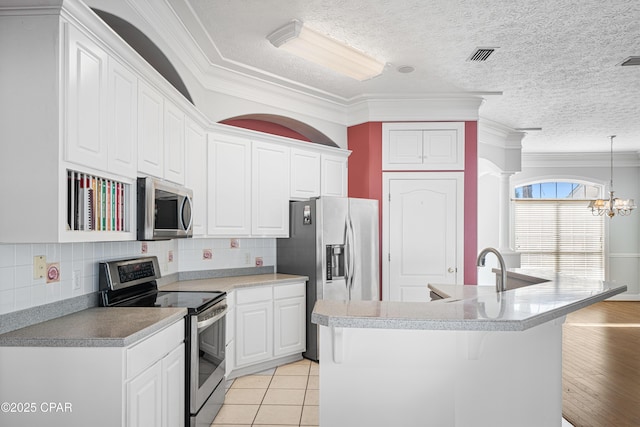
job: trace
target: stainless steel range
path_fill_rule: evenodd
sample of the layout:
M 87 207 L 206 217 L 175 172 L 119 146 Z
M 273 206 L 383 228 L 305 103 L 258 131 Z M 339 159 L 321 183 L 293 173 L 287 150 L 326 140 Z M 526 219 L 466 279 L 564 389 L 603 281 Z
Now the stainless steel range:
M 224 375 L 225 371 L 225 317 L 227 309 L 225 292 L 196 292 L 176 291 L 166 292 L 158 290 L 156 280 L 161 276 L 156 256 L 105 262 L 99 264 L 99 287 L 102 307 L 174 307 L 187 308 L 185 339 L 186 356 L 185 387 L 185 425 L 192 427 L 209 426 L 223 404 L 225 391 Z

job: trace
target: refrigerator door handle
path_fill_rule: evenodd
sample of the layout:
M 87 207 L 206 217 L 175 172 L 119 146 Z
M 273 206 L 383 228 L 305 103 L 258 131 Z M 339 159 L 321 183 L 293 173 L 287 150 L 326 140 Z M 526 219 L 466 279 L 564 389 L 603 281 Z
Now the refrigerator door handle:
M 349 258 L 348 271 L 348 283 L 349 299 L 351 299 L 351 291 L 352 291 L 355 278 L 355 249 L 356 245 L 355 240 L 355 233 L 353 225 L 350 216 L 347 221 L 348 221 L 348 235 L 347 246 L 346 250 Z
M 350 276 L 351 260 L 350 245 L 349 241 L 350 237 L 349 222 L 349 217 L 345 221 L 345 234 L 344 238 L 345 246 L 344 250 L 345 252 L 344 257 L 345 267 L 344 271 L 345 287 L 350 300 Z

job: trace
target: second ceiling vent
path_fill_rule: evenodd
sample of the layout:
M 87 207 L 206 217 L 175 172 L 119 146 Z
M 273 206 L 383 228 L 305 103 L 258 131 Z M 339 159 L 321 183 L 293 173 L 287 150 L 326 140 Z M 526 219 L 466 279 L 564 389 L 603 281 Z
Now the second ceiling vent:
M 467 61 L 476 62 L 482 62 L 487 61 L 489 57 L 493 54 L 498 47 L 478 47 L 467 59 Z

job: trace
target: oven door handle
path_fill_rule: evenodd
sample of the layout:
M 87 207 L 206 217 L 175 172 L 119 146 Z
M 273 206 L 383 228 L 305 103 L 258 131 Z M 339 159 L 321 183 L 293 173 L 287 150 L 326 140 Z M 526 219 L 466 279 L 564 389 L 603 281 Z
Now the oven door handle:
M 217 321 L 227 314 L 229 308 L 225 307 L 222 311 L 210 318 L 197 322 L 197 328 L 198 332 L 210 326 Z

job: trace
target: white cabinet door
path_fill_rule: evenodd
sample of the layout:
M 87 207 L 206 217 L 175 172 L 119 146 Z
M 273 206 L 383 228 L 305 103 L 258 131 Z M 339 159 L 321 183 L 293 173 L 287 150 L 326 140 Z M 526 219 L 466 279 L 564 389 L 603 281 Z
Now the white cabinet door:
M 169 100 L 164 100 L 164 172 L 162 176 L 165 179 L 180 184 L 184 184 L 185 180 L 185 164 L 184 160 L 185 152 L 185 148 L 184 113 Z
M 289 227 L 289 148 L 276 144 L 253 141 L 252 146 L 252 184 L 251 188 L 252 194 L 252 235 L 257 236 L 282 237 L 288 237 Z
M 162 427 L 183 427 L 185 424 L 185 349 L 183 343 L 162 359 Z
M 463 277 L 463 173 L 448 173 L 442 172 L 424 173 L 388 173 L 383 175 L 384 193 L 390 195 L 383 198 L 384 208 L 383 229 L 386 255 L 382 257 L 385 264 L 382 270 L 389 272 L 384 276 L 383 299 L 395 301 L 430 301 L 427 283 L 456 284 Z
M 88 37 L 73 26 L 67 25 L 67 44 L 68 62 L 66 68 L 67 94 L 65 160 L 101 170 L 107 170 L 106 128 L 106 120 L 107 68 L 108 54 Z
M 108 72 L 108 101 L 107 118 L 108 128 L 107 132 L 108 148 L 108 171 L 114 173 L 131 178 L 136 178 L 137 164 L 137 78 L 131 71 L 114 59 L 110 57 Z
M 304 351 L 305 349 L 305 329 L 306 325 L 305 316 L 305 297 L 294 297 L 296 298 L 278 299 L 274 301 L 274 356 L 282 356 Z
M 347 197 L 347 183 L 348 179 L 347 174 L 347 157 L 335 156 L 322 154 L 321 159 L 321 195 L 326 196 Z
M 423 131 L 417 130 L 395 130 L 389 132 L 388 153 L 388 163 L 396 165 L 399 164 L 422 164 L 423 160 Z
M 251 144 L 248 140 L 212 134 L 208 149 L 208 164 L 209 172 L 207 177 L 208 191 L 208 205 L 207 220 L 208 234 L 212 236 L 249 236 L 251 232 Z
M 156 427 L 162 425 L 162 362 L 160 360 L 133 379 L 127 385 L 127 406 L 126 411 L 127 423 L 127 427 Z
M 303 200 L 320 196 L 320 170 L 321 158 L 320 153 L 293 148 L 291 150 L 291 157 L 290 198 L 293 200 Z
M 138 171 L 150 175 L 157 177 L 162 178 L 164 173 L 164 142 L 163 133 L 164 111 L 164 100 L 161 94 L 141 80 L 138 83 Z
M 236 324 L 237 334 L 235 339 L 236 343 L 236 367 L 240 367 L 268 360 L 272 357 L 273 349 L 273 313 L 272 300 L 239 305 L 236 308 Z
M 193 190 L 193 229 L 194 237 L 199 236 L 204 236 L 206 232 L 207 206 L 207 139 L 205 131 L 197 124 L 188 118 L 185 122 L 185 147 L 186 153 L 185 186 Z

